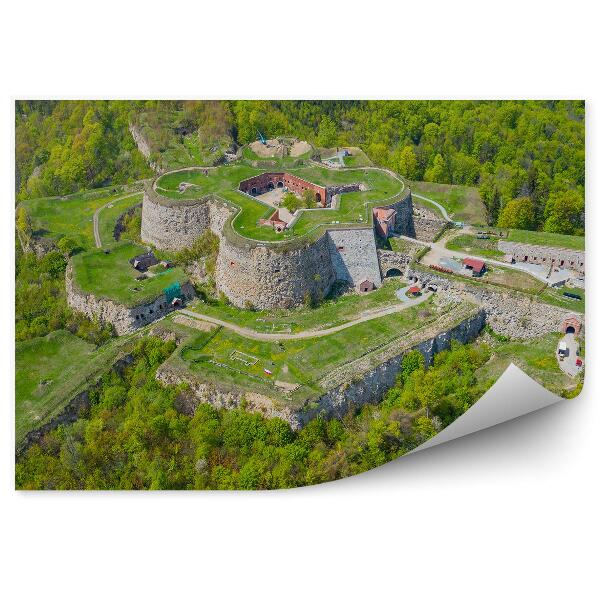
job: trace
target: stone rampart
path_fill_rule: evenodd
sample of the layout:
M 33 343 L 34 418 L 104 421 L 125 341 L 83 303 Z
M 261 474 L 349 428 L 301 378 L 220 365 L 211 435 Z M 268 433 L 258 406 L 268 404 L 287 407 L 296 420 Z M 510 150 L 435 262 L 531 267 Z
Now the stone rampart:
M 231 244 L 225 237 L 221 238 L 215 276 L 217 288 L 225 294 L 234 305 L 241 307 L 249 303 L 260 309 L 296 307 L 309 299 L 319 300 L 326 296 L 336 278 L 330 255 L 329 239 L 326 233 L 316 241 L 299 248 L 284 252 L 277 251 L 267 244 L 263 246 L 243 248 Z
M 435 285 L 439 292 L 454 300 L 465 300 L 479 305 L 485 310 L 487 321 L 496 332 L 514 339 L 531 339 L 552 332 L 559 332 L 564 319 L 574 313 L 564 309 L 536 301 L 531 296 L 511 290 L 465 282 L 452 278 L 433 273 L 414 264 L 407 272 L 408 278 L 416 279 L 422 286 Z
M 92 319 L 97 318 L 100 322 L 112 324 L 117 335 L 122 335 L 133 331 L 169 314 L 175 309 L 168 303 L 163 293 L 153 301 L 133 307 L 129 307 L 109 299 L 99 298 L 92 294 L 84 292 L 78 289 L 73 280 L 71 263 L 69 264 L 65 276 L 66 284 L 67 302 L 70 307 Z M 192 300 L 195 296 L 194 288 L 188 283 L 181 285 L 183 300 Z
M 199 200 L 187 201 L 182 199 L 171 202 L 162 202 L 152 190 L 147 189 L 144 194 L 142 209 L 142 216 L 141 237 L 144 242 L 151 244 L 157 248 L 169 250 L 178 250 L 190 246 L 205 230 L 210 228 L 210 208 L 208 200 Z
M 331 387 L 326 386 L 321 395 L 295 410 L 283 402 L 267 395 L 247 391 L 242 388 L 205 382 L 195 378 L 192 374 L 172 369 L 168 362 L 160 366 L 156 376 L 162 384 L 175 385 L 186 382 L 194 395 L 194 403 L 206 402 L 216 407 L 229 409 L 244 405 L 247 410 L 261 413 L 267 417 L 279 417 L 289 422 L 293 429 L 300 429 L 316 416 L 341 417 L 352 407 L 359 407 L 368 403 L 378 403 L 389 389 L 394 386 L 401 368 L 402 358 L 409 351 L 417 348 L 424 356 L 429 365 L 435 354 L 449 347 L 451 339 L 464 343 L 471 341 L 480 333 L 485 321 L 485 313 L 480 310 L 468 309 L 459 319 L 448 314 L 436 331 L 427 330 L 408 343 L 405 339 L 392 343 L 391 351 L 376 357 L 369 355 L 340 367 L 340 377 L 333 376 Z M 443 322 L 447 322 L 447 328 L 443 328 Z
M 585 252 L 570 249 L 527 244 L 500 240 L 498 243 L 498 249 L 508 255 L 512 255 L 515 261 L 544 265 L 551 266 L 554 262 L 554 266 L 560 268 L 562 267 L 574 270 L 582 274 L 585 274 Z

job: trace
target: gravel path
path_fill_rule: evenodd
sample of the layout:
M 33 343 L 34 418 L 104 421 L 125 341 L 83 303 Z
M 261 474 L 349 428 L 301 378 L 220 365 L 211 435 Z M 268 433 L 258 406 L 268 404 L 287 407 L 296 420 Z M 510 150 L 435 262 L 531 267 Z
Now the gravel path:
M 363 313 L 359 318 L 337 326 L 321 330 L 312 330 L 295 333 L 263 333 L 257 332 L 249 328 L 244 327 L 187 309 L 181 309 L 179 312 L 189 316 L 209 322 L 229 329 L 240 335 L 252 339 L 264 341 L 295 340 L 326 336 L 348 328 L 360 323 L 391 314 L 399 312 L 413 306 L 420 304 L 430 297 L 431 293 L 429 292 L 413 300 L 399 304 Z
M 445 220 L 449 222 L 453 222 L 446 210 L 441 204 L 434 200 L 419 194 L 412 192 L 412 196 L 413 196 L 426 201 L 436 206 L 441 212 Z
M 111 200 L 104 205 L 100 207 L 94 212 L 93 219 L 93 227 L 95 242 L 97 248 L 102 248 L 102 243 L 99 231 L 99 215 L 102 210 L 108 206 L 114 203 L 139 194 L 141 193 L 139 191 L 125 196 L 119 197 L 121 198 Z

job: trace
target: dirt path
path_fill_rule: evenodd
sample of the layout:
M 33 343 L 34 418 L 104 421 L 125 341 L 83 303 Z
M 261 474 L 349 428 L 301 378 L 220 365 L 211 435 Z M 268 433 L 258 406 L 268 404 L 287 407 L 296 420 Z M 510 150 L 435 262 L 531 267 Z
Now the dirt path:
M 93 227 L 95 242 L 97 248 L 102 248 L 102 243 L 99 231 L 99 215 L 102 210 L 108 206 L 112 204 L 133 196 L 141 194 L 139 191 L 134 193 L 114 199 L 108 202 L 104 205 L 100 207 L 94 212 L 93 219 Z
M 441 204 L 434 200 L 423 195 L 412 192 L 413 196 L 422 200 L 424 200 L 434 205 L 439 209 L 442 214 L 443 218 L 448 222 L 453 222 L 446 210 Z
M 371 311 L 354 320 L 331 328 L 320 330 L 311 330 L 288 334 L 282 333 L 263 333 L 257 332 L 249 328 L 244 327 L 187 309 L 181 309 L 179 312 L 189 316 L 209 322 L 229 329 L 242 336 L 261 341 L 272 341 L 305 339 L 309 338 L 322 337 L 338 332 L 358 324 L 377 318 L 399 312 L 405 309 L 419 304 L 423 302 L 431 296 L 430 292 L 424 294 L 420 297 L 410 301 L 376 310 Z

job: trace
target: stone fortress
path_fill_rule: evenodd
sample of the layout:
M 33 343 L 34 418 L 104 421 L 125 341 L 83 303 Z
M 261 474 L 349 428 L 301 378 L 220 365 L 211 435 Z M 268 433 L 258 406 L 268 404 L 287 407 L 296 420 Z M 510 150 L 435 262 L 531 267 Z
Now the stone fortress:
M 158 249 L 177 251 L 190 246 L 208 229 L 219 237 L 219 246 L 214 277 L 217 290 L 226 296 L 231 303 L 239 308 L 286 309 L 319 301 L 339 287 L 364 292 L 380 287 L 385 276 L 400 276 L 428 290 L 429 286 L 453 300 L 470 302 L 483 308 L 487 319 L 499 333 L 517 338 L 530 338 L 552 331 L 558 331 L 570 311 L 546 304 L 540 304 L 522 294 L 485 287 L 475 287 L 469 283 L 435 275 L 415 264 L 414 249 L 407 253 L 378 249 L 378 240 L 399 234 L 422 242 L 432 242 L 448 224 L 429 210 L 413 204 L 410 188 L 404 184 L 401 191 L 391 198 L 382 198 L 381 203 L 371 200 L 366 222 L 343 223 L 332 221 L 318 225 L 306 234 L 273 241 L 264 241 L 245 236 L 232 225 L 241 211 L 236 204 L 212 193 L 196 198 L 181 197 L 171 198 L 157 191 L 158 178 L 145 187 L 142 204 L 141 240 Z M 88 315 L 113 324 L 118 335 L 130 332 L 166 315 L 174 309 L 162 295 L 150 303 L 129 308 L 110 300 L 83 293 L 73 284 L 71 268 L 67 273 L 67 300 L 72 307 Z M 258 196 L 278 190 L 301 194 L 307 189 L 314 193 L 317 208 L 298 210 L 294 218 L 304 210 L 331 210 L 338 207 L 341 194 L 369 189 L 361 178 L 361 169 L 357 169 L 357 180 L 349 184 L 324 186 L 281 170 L 264 172 L 239 182 L 237 191 L 265 204 Z M 545 265 L 566 266 L 584 274 L 584 256 L 581 252 L 500 241 L 497 247 L 515 260 Z M 194 300 L 195 292 L 192 284 L 184 283 L 179 291 L 182 302 Z M 206 166 L 184 169 L 184 171 L 207 170 Z M 260 224 L 271 225 L 270 220 L 260 219 Z
M 141 236 L 143 241 L 160 249 L 179 250 L 190 244 L 209 228 L 220 240 L 215 277 L 217 289 L 226 295 L 233 304 L 239 307 L 251 305 L 259 309 L 290 308 L 301 305 L 310 298 L 317 300 L 324 298 L 337 282 L 358 289 L 372 289 L 381 285 L 382 279 L 378 258 L 375 234 L 385 232 L 385 236 L 395 233 L 415 237 L 411 191 L 407 186 L 391 204 L 383 204 L 373 210 L 372 224 L 328 224 L 316 239 L 296 239 L 292 244 L 285 241 L 263 242 L 240 236 L 231 226 L 231 221 L 236 215 L 236 208 L 214 195 L 196 199 L 171 199 L 159 194 L 155 184 L 147 187 L 143 199 Z M 359 182 L 344 186 L 323 187 L 284 172 L 261 174 L 240 182 L 239 191 L 254 196 L 278 188 L 286 188 L 297 193 L 309 188 L 314 193 L 317 204 L 324 209 L 331 206 L 338 194 L 364 189 L 364 185 Z

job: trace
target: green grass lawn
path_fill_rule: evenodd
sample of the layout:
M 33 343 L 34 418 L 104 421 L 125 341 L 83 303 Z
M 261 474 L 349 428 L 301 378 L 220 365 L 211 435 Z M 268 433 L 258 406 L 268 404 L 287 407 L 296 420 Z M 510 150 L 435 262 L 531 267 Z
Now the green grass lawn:
M 412 191 L 432 199 L 440 203 L 454 220 L 463 221 L 467 223 L 483 225 L 487 222 L 487 212 L 476 187 L 435 183 L 429 182 L 413 181 L 409 183 Z M 432 204 L 414 197 L 414 202 L 439 213 Z
M 496 284 L 512 289 L 530 294 L 538 294 L 546 288 L 546 284 L 528 273 L 495 265 L 487 265 L 487 271 L 480 279 L 482 282 Z
M 120 351 L 127 342 L 126 338 L 115 339 L 97 349 L 92 345 L 64 330 L 58 330 L 43 337 L 16 343 L 16 397 L 15 412 L 16 442 L 18 446 L 27 432 L 40 426 L 58 414 L 71 399 L 89 385 L 91 380 L 112 364 Z
M 514 229 L 509 231 L 508 241 L 532 244 L 537 245 L 559 247 L 583 251 L 585 248 L 585 237 L 535 231 L 517 230 Z
M 397 279 L 388 279 L 381 288 L 367 294 L 349 294 L 325 301 L 317 307 L 313 309 L 302 307 L 289 310 L 250 311 L 223 304 L 210 304 L 200 301 L 196 302 L 189 308 L 200 313 L 255 330 L 259 332 L 270 332 L 287 331 L 294 332 L 316 329 L 324 329 L 337 326 L 350 321 L 360 316 L 363 312 L 401 303 L 394 295 L 399 288 L 406 287 L 407 283 Z M 420 306 L 424 308 L 430 305 L 431 300 L 423 302 Z
M 143 194 L 142 193 L 120 199 L 113 201 L 112 206 L 108 206 L 102 209 L 99 214 L 99 230 L 101 242 L 105 245 L 110 245 L 114 243 L 114 228 L 117 220 L 125 211 L 133 206 L 142 202 Z
M 546 287 L 539 295 L 540 300 L 549 304 L 551 304 L 570 310 L 581 313 L 585 313 L 585 290 L 580 288 L 567 288 L 569 287 L 558 288 Z M 564 296 L 562 292 L 570 292 L 579 294 L 582 298 L 581 300 L 577 300 Z
M 218 328 L 214 331 L 197 334 L 187 343 L 182 345 L 168 361 L 171 367 L 189 372 L 202 380 L 218 382 L 220 387 L 229 385 L 234 387 L 257 391 L 272 396 L 282 398 L 281 392 L 273 385 L 275 380 L 299 384 L 299 388 L 285 402 L 298 405 L 319 391 L 318 381 L 335 367 L 355 359 L 394 339 L 405 335 L 409 331 L 434 321 L 439 317 L 439 310 L 429 304 L 412 307 L 404 311 L 355 325 L 339 332 L 322 337 L 278 342 L 266 342 L 253 340 L 240 336 L 225 328 Z M 232 356 L 233 351 L 246 354 L 247 364 Z M 272 375 L 265 374 L 264 369 L 270 370 Z
M 561 391 L 572 389 L 577 385 L 577 380 L 569 377 L 560 370 L 555 354 L 556 347 L 561 336 L 559 333 L 551 333 L 534 340 L 501 342 L 492 341 L 494 351 L 489 361 L 475 372 L 478 380 L 496 380 L 512 362 L 547 389 L 559 395 Z
M 126 194 L 122 193 L 112 193 L 108 190 L 96 190 L 67 197 L 63 200 L 59 197 L 26 200 L 22 204 L 28 211 L 31 217 L 33 230 L 38 235 L 51 238 L 56 240 L 64 236 L 72 237 L 83 249 L 90 249 L 95 247 L 93 231 L 93 214 L 100 207 L 112 201 L 116 202 Z
M 123 242 L 112 246 L 108 255 L 101 249 L 75 255 L 73 261 L 74 281 L 78 288 L 86 293 L 91 293 L 98 297 L 111 299 L 128 306 L 134 306 L 146 303 L 158 297 L 165 288 L 177 281 L 183 284 L 188 278 L 180 267 L 173 268 L 142 281 L 134 279 L 141 274 L 131 266 L 128 261 L 136 255 L 146 252 L 146 248 L 127 242 Z
M 498 238 L 483 239 L 479 239 L 475 236 L 470 234 L 460 234 L 450 239 L 446 244 L 447 249 L 460 251 L 468 253 L 472 252 L 480 256 L 492 258 L 502 258 L 505 254 L 497 249 Z
M 241 211 L 233 221 L 233 228 L 243 236 L 266 241 L 281 240 L 302 236 L 315 230 L 319 225 L 335 223 L 369 223 L 371 218 L 370 210 L 374 205 L 386 203 L 403 190 L 403 184 L 383 171 L 364 170 L 333 170 L 314 166 L 288 170 L 289 172 L 317 184 L 324 186 L 364 182 L 370 190 L 363 192 L 343 193 L 338 210 L 315 210 L 303 212 L 291 229 L 282 233 L 276 233 L 272 228 L 258 225 L 258 220 L 267 216 L 272 212 L 272 208 L 238 191 L 239 182 L 265 171 L 244 165 L 228 165 L 210 171 L 205 176 L 202 170 L 171 173 L 163 175 L 157 182 L 157 192 L 172 199 L 185 198 L 198 198 L 214 193 L 240 207 Z M 178 184 L 184 181 L 195 185 L 182 193 L 178 192 Z

